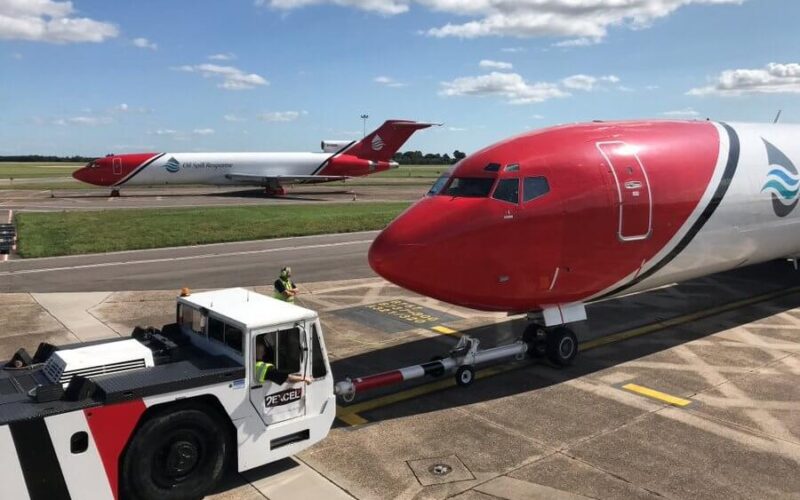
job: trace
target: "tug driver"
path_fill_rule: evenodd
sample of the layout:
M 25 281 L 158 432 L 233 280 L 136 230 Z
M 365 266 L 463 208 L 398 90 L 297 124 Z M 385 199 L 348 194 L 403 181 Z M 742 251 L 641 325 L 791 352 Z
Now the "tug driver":
M 274 364 L 275 354 L 272 347 L 259 342 L 256 346 L 256 360 L 255 369 L 257 381 L 262 384 L 266 381 L 270 381 L 281 385 L 288 381 L 293 383 L 302 382 L 309 384 L 313 381 L 311 377 L 291 373 L 277 369 Z

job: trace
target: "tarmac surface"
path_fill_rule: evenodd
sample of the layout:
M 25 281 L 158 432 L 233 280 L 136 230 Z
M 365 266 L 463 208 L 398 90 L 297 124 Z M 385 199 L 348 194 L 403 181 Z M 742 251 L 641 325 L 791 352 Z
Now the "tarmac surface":
M 122 189 L 120 197 L 110 197 L 110 188 L 38 190 L 4 190 L 0 183 L 0 209 L 32 211 L 97 210 L 143 208 L 192 208 L 236 205 L 317 204 L 343 202 L 358 201 L 415 201 L 425 194 L 434 180 L 425 178 L 396 178 L 376 179 L 372 178 L 329 184 L 287 186 L 286 196 L 276 197 L 266 196 L 261 188 L 224 187 L 135 187 Z
M 326 440 L 293 459 L 230 477 L 212 499 L 366 498 L 551 499 L 604 498 L 800 498 L 800 288 L 797 275 L 786 262 L 772 262 L 588 306 L 589 321 L 575 326 L 582 348 L 574 366 L 559 370 L 540 360 L 517 361 L 484 368 L 471 388 L 456 388 L 452 377 L 430 378 L 374 394 L 364 394 L 338 408 L 339 423 Z M 486 347 L 515 340 L 525 327 L 525 319 L 458 308 L 406 292 L 376 277 L 301 281 L 301 304 L 319 310 L 336 380 L 423 362 L 448 350 L 462 333 L 478 337 Z M 0 354 L 8 357 L 18 347 L 34 348 L 41 341 L 60 343 L 111 335 L 127 335 L 135 324 L 158 325 L 173 320 L 175 290 L 163 291 L 65 293 L 12 293 L 0 295 Z M 268 285 L 254 288 L 269 293 Z
M 185 286 L 196 288 L 216 288 L 238 286 L 252 286 L 273 281 L 278 270 L 287 265 L 292 265 L 297 281 L 308 282 L 374 277 L 365 257 L 368 247 L 379 231 L 363 232 L 181 247 L 35 259 L 14 259 L 0 263 L 0 292 L 81 292 L 119 290 L 175 290 Z

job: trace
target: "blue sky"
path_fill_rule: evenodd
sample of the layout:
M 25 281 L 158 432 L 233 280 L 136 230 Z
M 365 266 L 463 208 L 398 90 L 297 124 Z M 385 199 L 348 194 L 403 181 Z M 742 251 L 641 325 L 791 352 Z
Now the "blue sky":
M 554 124 L 597 119 L 688 118 L 767 122 L 782 108 L 784 121 L 800 121 L 800 39 L 796 31 L 800 2 L 793 0 L 629 0 L 591 0 L 577 6 L 575 0 L 219 0 L 110 2 L 106 0 L 0 0 L 0 155 L 29 153 L 102 155 L 109 152 L 231 150 L 257 151 L 316 150 L 321 139 L 348 139 L 361 135 L 361 113 L 369 113 L 368 129 L 391 117 L 442 122 L 445 126 L 417 133 L 405 148 L 433 152 L 472 151 L 513 134 Z

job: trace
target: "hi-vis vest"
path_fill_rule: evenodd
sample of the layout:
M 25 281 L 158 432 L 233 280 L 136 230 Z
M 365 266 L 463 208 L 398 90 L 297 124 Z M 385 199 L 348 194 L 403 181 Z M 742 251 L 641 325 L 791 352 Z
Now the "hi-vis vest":
M 270 369 L 274 368 L 273 364 L 261 361 L 257 361 L 255 365 L 256 378 L 259 383 L 264 383 L 266 380 L 266 375 Z
M 280 292 L 276 289 L 274 293 L 274 298 L 285 301 L 290 302 L 294 302 L 294 296 L 287 296 L 283 294 L 285 293 Z M 288 277 L 286 280 L 282 279 L 279 279 L 283 284 L 287 291 L 294 289 L 294 285 Z

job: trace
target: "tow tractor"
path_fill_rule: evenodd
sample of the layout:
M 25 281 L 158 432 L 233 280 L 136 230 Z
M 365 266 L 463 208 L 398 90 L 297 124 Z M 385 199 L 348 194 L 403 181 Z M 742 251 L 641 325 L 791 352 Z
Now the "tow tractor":
M 453 372 L 459 385 L 468 387 L 474 379 L 476 365 L 512 358 L 520 359 L 540 346 L 538 338 L 523 338 L 513 344 L 480 351 L 478 339 L 463 336 L 448 355 L 420 365 L 334 383 L 317 312 L 240 288 L 190 294 L 186 289 L 177 300 L 176 321 L 159 329 L 136 327 L 130 337 L 61 346 L 41 343 L 33 356 L 21 348 L 0 372 L 0 481 L 5 499 L 129 499 L 133 500 L 201 498 L 216 485 L 230 464 L 240 472 L 291 456 L 325 438 L 335 418 L 336 394 L 349 401 L 362 392 L 425 376 L 440 377 Z M 281 384 L 257 379 L 256 362 L 270 362 L 279 373 L 303 375 Z
M 136 500 L 201 498 L 218 482 L 229 463 L 242 472 L 295 454 L 326 437 L 334 420 L 336 405 L 330 368 L 317 312 L 239 288 L 191 294 L 177 298 L 176 322 L 159 329 L 135 329 L 131 337 L 56 347 L 42 342 L 32 357 L 21 348 L 0 373 L 0 442 L 2 498 L 27 499 L 108 499 L 127 498 Z M 258 344 L 266 346 L 261 351 L 275 354 L 270 361 L 279 372 L 304 374 L 311 382 L 277 384 L 258 380 L 254 369 Z

